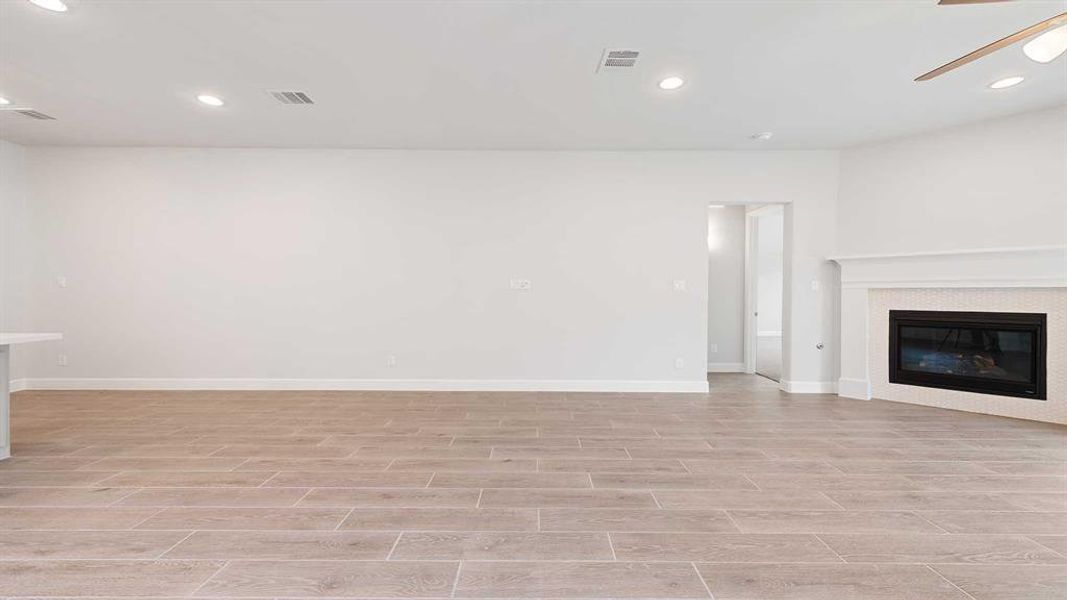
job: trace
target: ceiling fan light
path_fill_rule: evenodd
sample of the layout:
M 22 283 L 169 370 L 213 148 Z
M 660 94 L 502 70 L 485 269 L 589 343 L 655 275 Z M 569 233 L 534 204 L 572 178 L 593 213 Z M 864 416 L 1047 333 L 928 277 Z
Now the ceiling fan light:
M 683 78 L 676 76 L 670 76 L 661 80 L 658 85 L 660 89 L 667 90 L 675 90 L 681 88 L 685 84 L 685 80 Z
M 1020 76 L 1013 76 L 998 80 L 990 84 L 989 87 L 996 90 L 1010 88 L 1024 81 L 1024 77 Z
M 44 9 L 55 12 L 65 12 L 69 9 L 62 0 L 28 0 L 33 4 Z
M 1036 37 L 1023 46 L 1023 50 L 1027 57 L 1039 63 L 1049 63 L 1067 51 L 1067 26 L 1060 26 Z

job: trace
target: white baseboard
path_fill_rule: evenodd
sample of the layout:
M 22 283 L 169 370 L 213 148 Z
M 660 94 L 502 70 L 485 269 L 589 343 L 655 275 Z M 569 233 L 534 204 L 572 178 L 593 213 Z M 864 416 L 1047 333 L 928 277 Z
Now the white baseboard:
M 745 366 L 743 362 L 731 363 L 713 363 L 709 362 L 707 366 L 707 373 L 741 373 L 745 371 Z
M 832 394 L 837 392 L 837 385 L 835 382 L 813 381 L 792 381 L 782 380 L 780 383 L 780 389 L 788 393 L 797 394 Z
M 20 378 L 9 381 L 9 392 L 12 393 L 28 389 L 28 380 Z
M 255 391 L 288 390 L 397 391 L 540 391 L 563 392 L 649 392 L 672 393 L 708 393 L 707 380 L 687 381 L 628 380 L 435 380 L 425 379 L 403 380 L 381 379 L 243 379 L 227 378 L 205 379 L 141 378 L 26 378 L 23 389 L 34 390 L 246 390 Z
M 870 381 L 850 378 L 840 378 L 838 381 L 838 395 L 844 397 L 866 400 L 872 399 Z

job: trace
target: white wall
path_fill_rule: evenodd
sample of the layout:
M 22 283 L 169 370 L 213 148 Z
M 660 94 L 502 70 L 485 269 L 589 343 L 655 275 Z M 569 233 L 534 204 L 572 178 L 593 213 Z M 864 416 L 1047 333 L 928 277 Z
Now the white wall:
M 774 336 L 781 335 L 783 306 L 783 275 L 784 213 L 780 210 L 758 214 L 757 253 L 757 286 L 758 336 Z
M 835 392 L 839 366 L 839 274 L 836 267 L 825 258 L 833 255 L 836 247 L 836 232 L 839 225 L 837 213 L 837 163 L 828 180 L 820 180 L 819 186 L 830 184 L 835 189 L 827 190 L 813 186 L 795 187 L 792 192 L 799 197 L 785 207 L 785 252 L 787 264 L 784 271 L 783 348 L 783 364 L 782 387 L 789 392 Z
M 67 334 L 63 343 L 32 349 L 31 384 L 58 387 L 242 385 L 219 378 L 333 380 L 340 387 L 432 380 L 480 380 L 485 387 L 696 389 L 704 383 L 707 319 L 706 208 L 709 202 L 795 202 L 786 221 L 794 256 L 788 275 L 805 286 L 789 293 L 786 328 L 792 326 L 792 377 L 802 381 L 834 381 L 837 358 L 815 349 L 816 342 L 834 340 L 833 295 L 810 292 L 808 280 L 832 286 L 833 271 L 824 270 L 825 240 L 836 238 L 837 154 L 832 152 L 464 152 L 99 148 L 29 148 L 28 152 L 35 322 Z M 530 291 L 509 290 L 513 277 L 532 280 Z M 70 356 L 67 368 L 55 365 L 59 351 Z M 688 292 L 673 291 L 675 279 L 686 279 Z M 59 275 L 68 279 L 67 289 L 55 285 Z M 155 378 L 210 381 L 144 381 Z
M 1067 106 L 938 131 L 886 143 L 843 150 L 841 163 L 839 254 L 867 254 L 1067 244 Z
M 0 331 L 15 332 L 28 330 L 30 326 L 28 311 L 27 281 L 28 271 L 27 249 L 26 162 L 25 149 L 18 145 L 0 140 Z M 11 379 L 20 379 L 25 372 L 21 350 L 12 353 Z
M 745 206 L 716 205 L 708 210 L 708 272 L 709 290 L 708 323 L 708 371 L 742 371 L 744 366 L 744 276 L 745 254 Z

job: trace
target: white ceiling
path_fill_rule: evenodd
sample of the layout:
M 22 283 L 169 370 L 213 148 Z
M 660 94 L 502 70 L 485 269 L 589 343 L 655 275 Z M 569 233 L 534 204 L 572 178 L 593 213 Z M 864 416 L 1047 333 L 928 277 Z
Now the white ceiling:
M 380 2 L 332 0 L 68 0 L 69 13 L 49 13 L 23 0 L 0 0 L 0 94 L 58 118 L 46 123 L 8 112 L 0 114 L 0 138 L 27 144 L 503 149 L 633 149 L 832 148 L 1067 103 L 1067 56 L 1045 66 L 1027 60 L 1018 45 L 927 83 L 913 83 L 915 76 L 1018 29 L 1067 10 L 1067 0 L 939 7 L 935 0 L 769 1 L 494 1 Z M 597 75 L 594 70 L 604 47 L 638 48 L 643 52 L 636 69 Z M 277 105 L 263 90 L 280 88 L 305 90 L 318 102 L 313 108 Z M 661 92 L 655 83 L 666 74 L 682 74 L 689 83 L 677 92 Z M 1028 76 L 1025 84 L 995 92 L 986 84 L 1013 73 Z M 225 97 L 228 106 L 213 110 L 194 101 L 201 91 Z M 755 142 L 750 134 L 774 130 L 773 141 Z

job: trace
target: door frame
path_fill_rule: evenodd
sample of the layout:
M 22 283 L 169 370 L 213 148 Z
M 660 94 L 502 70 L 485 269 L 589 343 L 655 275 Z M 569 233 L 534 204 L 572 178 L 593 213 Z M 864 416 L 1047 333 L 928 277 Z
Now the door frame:
M 758 342 L 758 325 L 757 320 L 758 298 L 758 260 L 759 216 L 785 210 L 785 204 L 768 204 L 746 210 L 745 221 L 744 296 L 744 372 L 753 375 L 756 371 L 756 357 Z M 783 261 L 787 252 L 783 244 Z

